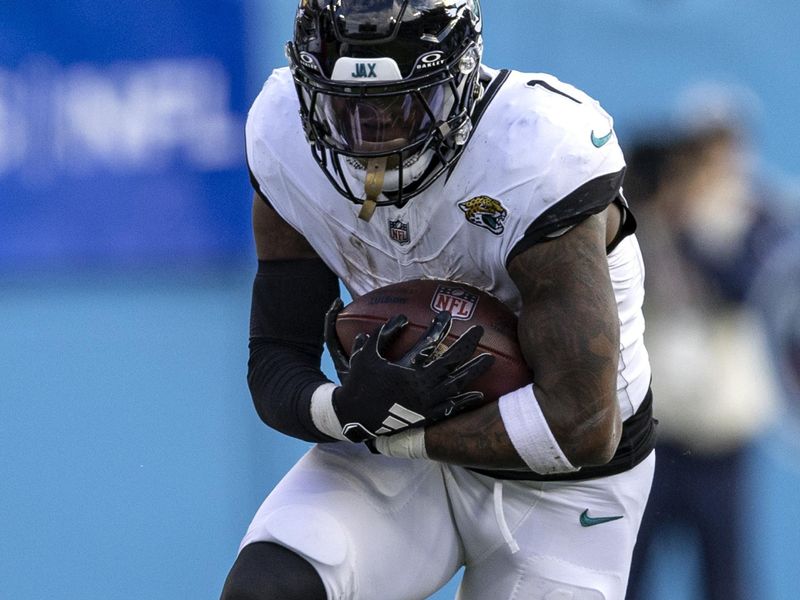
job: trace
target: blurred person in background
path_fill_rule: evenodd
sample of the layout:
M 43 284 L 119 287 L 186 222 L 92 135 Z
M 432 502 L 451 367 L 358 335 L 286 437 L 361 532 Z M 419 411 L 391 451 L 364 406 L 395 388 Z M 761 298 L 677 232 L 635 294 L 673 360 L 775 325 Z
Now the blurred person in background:
M 646 274 L 646 336 L 653 369 L 653 389 L 658 401 L 655 413 L 660 423 L 654 484 L 634 554 L 628 600 L 650 598 L 644 575 L 653 563 L 654 542 L 676 527 L 691 533 L 699 546 L 702 597 L 709 600 L 734 600 L 752 597 L 744 587 L 741 508 L 746 484 L 745 460 L 752 444 L 774 418 L 777 395 L 762 324 L 748 298 L 756 274 L 774 245 L 786 232 L 771 190 L 759 180 L 747 137 L 750 126 L 745 106 L 737 95 L 724 87 L 704 86 L 688 92 L 677 123 L 655 129 L 628 152 L 629 164 L 626 193 L 637 209 Z
M 800 234 L 796 233 L 781 242 L 770 255 L 754 281 L 751 301 L 758 309 L 765 325 L 767 343 L 783 401 L 780 407 L 785 418 L 782 423 L 789 426 L 792 443 L 798 443 L 797 428 L 800 423 Z M 800 221 L 800 202 L 795 203 L 797 213 L 791 222 L 796 226 Z

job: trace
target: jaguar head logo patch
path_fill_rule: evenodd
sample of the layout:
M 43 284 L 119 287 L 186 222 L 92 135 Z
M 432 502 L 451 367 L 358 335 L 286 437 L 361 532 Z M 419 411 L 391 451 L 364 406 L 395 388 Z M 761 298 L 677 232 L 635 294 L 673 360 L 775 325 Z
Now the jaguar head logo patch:
M 508 213 L 499 200 L 494 199 L 488 196 L 480 195 L 465 201 L 458 203 L 458 207 L 463 211 L 468 222 L 479 227 L 487 229 L 494 234 L 498 235 L 502 233 L 504 229 L 504 222 Z

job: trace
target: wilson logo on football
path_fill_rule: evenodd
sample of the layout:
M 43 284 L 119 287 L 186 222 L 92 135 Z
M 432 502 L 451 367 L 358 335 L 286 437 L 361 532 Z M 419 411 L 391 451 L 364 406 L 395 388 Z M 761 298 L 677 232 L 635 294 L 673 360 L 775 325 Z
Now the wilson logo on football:
M 453 319 L 464 320 L 469 320 L 473 315 L 477 306 L 478 296 L 472 292 L 464 288 L 453 285 L 441 285 L 438 286 L 431 303 L 431 307 L 435 312 L 444 311 L 449 311 Z

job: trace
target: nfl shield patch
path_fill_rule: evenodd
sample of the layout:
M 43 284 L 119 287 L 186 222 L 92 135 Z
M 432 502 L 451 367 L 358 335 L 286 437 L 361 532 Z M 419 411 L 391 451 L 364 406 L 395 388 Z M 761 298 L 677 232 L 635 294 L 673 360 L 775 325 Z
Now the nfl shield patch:
M 469 320 L 474 315 L 478 300 L 478 296 L 469 290 L 454 284 L 438 286 L 431 303 L 431 308 L 436 312 L 445 310 L 450 312 L 453 319 L 462 320 Z
M 401 245 L 409 244 L 410 240 L 409 229 L 409 224 L 398 219 L 396 220 L 389 220 L 389 233 L 391 239 Z

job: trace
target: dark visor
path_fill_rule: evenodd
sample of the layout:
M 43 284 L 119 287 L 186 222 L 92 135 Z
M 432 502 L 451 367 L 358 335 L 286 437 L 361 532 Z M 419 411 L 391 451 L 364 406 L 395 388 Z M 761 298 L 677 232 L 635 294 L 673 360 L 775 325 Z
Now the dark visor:
M 336 95 L 318 91 L 315 106 L 316 118 L 326 124 L 328 133 L 326 141 L 340 151 L 358 153 L 372 153 L 391 152 L 423 141 L 429 136 L 431 129 L 447 119 L 453 103 L 450 82 L 444 82 L 419 90 L 387 95 Z

